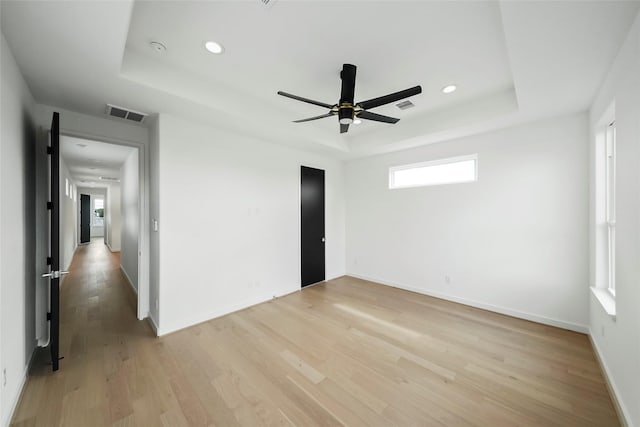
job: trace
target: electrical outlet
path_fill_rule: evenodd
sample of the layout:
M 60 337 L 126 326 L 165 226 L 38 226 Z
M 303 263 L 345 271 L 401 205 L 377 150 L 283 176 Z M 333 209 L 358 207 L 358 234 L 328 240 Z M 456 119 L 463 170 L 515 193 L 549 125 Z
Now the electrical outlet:
M 446 284 L 450 284 L 451 282 L 451 280 L 449 276 L 445 276 L 445 282 Z
M 6 387 L 7 381 L 6 367 L 5 369 L 4 367 L 3 372 L 3 381 L 2 379 L 3 383 L 3 387 Z

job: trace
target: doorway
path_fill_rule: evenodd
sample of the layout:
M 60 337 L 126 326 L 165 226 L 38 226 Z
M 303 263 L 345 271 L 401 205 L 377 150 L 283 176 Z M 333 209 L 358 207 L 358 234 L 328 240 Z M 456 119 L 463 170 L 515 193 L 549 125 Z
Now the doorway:
M 305 287 L 325 280 L 325 170 L 301 166 L 301 286 Z
M 86 194 L 81 194 L 80 197 L 80 244 L 86 244 L 90 242 L 91 234 L 90 230 L 91 228 L 91 206 L 90 195 Z

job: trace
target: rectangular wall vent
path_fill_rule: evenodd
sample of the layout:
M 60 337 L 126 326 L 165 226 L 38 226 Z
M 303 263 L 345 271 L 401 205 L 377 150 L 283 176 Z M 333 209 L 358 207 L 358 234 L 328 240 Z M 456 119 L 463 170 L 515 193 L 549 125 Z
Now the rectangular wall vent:
M 135 111 L 125 108 L 117 106 L 111 104 L 107 104 L 106 114 L 110 116 L 132 121 L 138 123 L 142 123 L 148 114 Z
M 399 109 L 404 110 L 411 108 L 415 106 L 411 101 L 407 100 L 404 101 L 397 104 L 396 105 Z

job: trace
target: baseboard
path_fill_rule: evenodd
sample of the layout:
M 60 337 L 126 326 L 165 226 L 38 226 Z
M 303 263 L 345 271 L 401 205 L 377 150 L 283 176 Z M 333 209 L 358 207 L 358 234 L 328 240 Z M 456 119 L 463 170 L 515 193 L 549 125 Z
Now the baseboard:
M 115 253 L 119 252 L 122 250 L 119 248 L 113 248 L 110 243 L 106 242 L 106 240 L 105 239 L 105 243 L 110 252 Z
M 135 294 L 136 296 L 138 293 L 138 292 L 136 288 L 134 286 L 131 280 L 126 271 L 123 267 L 124 266 L 120 265 L 120 269 L 125 277 L 129 285 Z
M 147 321 L 151 327 L 156 336 L 159 336 L 158 333 L 159 328 L 156 321 L 151 314 L 150 312 L 149 315 L 146 317 Z
M 204 322 L 236 312 L 250 307 L 256 305 L 300 291 L 300 289 L 298 288 L 275 295 L 264 295 L 237 303 L 215 309 L 211 311 L 193 316 L 182 322 L 170 326 L 157 329 L 157 335 L 160 337 Z
M 599 347 L 593 338 L 591 330 L 588 335 L 595 354 L 603 374 L 607 388 L 612 399 L 613 404 L 619 419 L 623 427 L 631 427 L 629 414 L 625 406 L 618 398 L 617 388 L 614 383 L 610 374 Z
M 7 414 L 7 418 L 2 420 L 2 426 L 7 427 L 9 426 L 14 415 L 16 409 L 22 397 L 25 385 L 28 378 L 28 374 L 31 368 L 35 352 L 39 347 L 35 347 L 33 350 L 28 363 L 24 370 L 20 383 L 17 389 L 17 393 L 15 395 L 11 400 L 10 408 Z
M 347 275 L 353 277 L 413 292 L 478 308 L 518 318 L 573 331 L 588 334 L 589 330 L 588 326 L 565 321 L 507 308 L 484 303 L 464 298 L 418 288 L 400 283 L 387 281 L 361 275 L 348 273 Z

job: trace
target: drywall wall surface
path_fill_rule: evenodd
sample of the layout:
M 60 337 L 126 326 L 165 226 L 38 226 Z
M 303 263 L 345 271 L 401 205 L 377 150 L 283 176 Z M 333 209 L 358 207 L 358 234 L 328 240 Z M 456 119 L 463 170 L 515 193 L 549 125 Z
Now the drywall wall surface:
M 344 275 L 344 207 L 342 162 L 330 158 L 275 145 L 189 122 L 167 115 L 161 115 L 159 125 L 159 226 L 160 334 L 181 328 L 300 289 L 300 165 L 324 169 L 326 186 L 326 278 Z
M 590 112 L 591 132 L 591 225 L 591 271 L 590 282 L 592 286 L 601 285 L 597 280 L 596 245 L 595 231 L 605 226 L 600 223 L 596 225 L 595 139 L 601 119 L 610 106 L 615 109 L 616 142 L 616 243 L 615 247 L 616 303 L 616 318 L 607 315 L 594 295 L 590 295 L 590 330 L 595 344 L 628 425 L 640 427 L 640 166 L 640 15 L 638 15 L 625 42 L 622 47 L 595 100 Z
M 347 273 L 352 275 L 505 313 L 572 329 L 586 331 L 588 315 L 588 142 L 586 114 L 575 114 L 400 152 L 347 162 L 345 169 L 347 210 Z M 388 184 L 389 167 L 471 154 L 478 155 L 478 182 L 390 190 Z
M 37 285 L 43 285 L 35 272 L 36 240 L 36 208 L 35 197 L 36 191 L 35 172 L 37 131 L 33 117 L 35 106 L 34 101 L 10 50 L 2 34 L 0 48 L 0 89 L 1 95 L 0 116 L 0 344 L 0 423 L 8 425 L 25 380 L 32 353 L 36 346 L 35 307 L 35 290 Z
M 121 168 L 121 204 L 120 204 L 122 220 L 121 233 L 121 266 L 128 279 L 136 292 L 138 288 L 138 264 L 139 258 L 138 253 L 139 225 L 139 159 L 137 150 L 135 150 L 129 156 Z
M 119 252 L 121 248 L 121 198 L 120 183 L 112 183 L 107 187 L 106 200 L 106 206 L 105 221 L 107 233 L 106 232 L 105 240 L 107 245 L 112 252 Z

